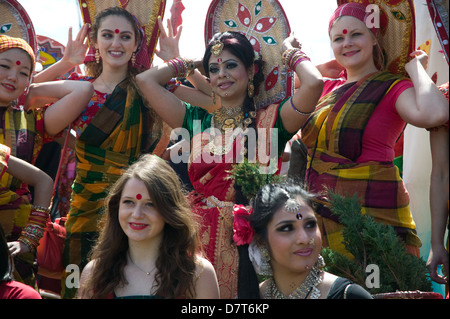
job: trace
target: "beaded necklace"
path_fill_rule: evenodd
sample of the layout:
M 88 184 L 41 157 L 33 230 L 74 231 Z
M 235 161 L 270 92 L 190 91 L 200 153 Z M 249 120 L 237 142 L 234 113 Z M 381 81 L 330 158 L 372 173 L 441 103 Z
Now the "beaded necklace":
M 296 288 L 296 290 L 287 296 L 282 293 L 278 288 L 273 278 L 270 279 L 271 281 L 265 293 L 265 299 L 307 299 L 308 297 L 311 299 L 319 299 L 321 294 L 319 289 L 316 287 L 322 282 L 321 273 L 322 272 L 317 266 L 313 266 L 310 272 L 306 278 L 299 287 Z

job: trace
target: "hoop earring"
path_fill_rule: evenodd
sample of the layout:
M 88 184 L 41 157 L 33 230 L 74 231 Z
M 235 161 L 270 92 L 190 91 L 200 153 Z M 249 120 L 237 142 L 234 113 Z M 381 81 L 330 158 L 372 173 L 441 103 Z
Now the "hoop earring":
M 97 48 L 95 51 L 95 59 L 97 64 L 99 64 L 100 60 L 100 56 L 99 51 Z
M 255 90 L 253 82 L 253 78 L 249 80 L 248 85 L 248 96 L 251 98 L 253 98 L 254 94 L 254 90 Z
M 133 66 L 135 65 L 136 61 L 136 54 L 134 51 L 131 57 L 131 62 Z

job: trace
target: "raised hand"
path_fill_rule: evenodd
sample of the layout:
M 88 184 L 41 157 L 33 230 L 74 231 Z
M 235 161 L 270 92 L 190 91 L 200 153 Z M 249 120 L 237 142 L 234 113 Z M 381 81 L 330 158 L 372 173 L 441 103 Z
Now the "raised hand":
M 76 36 L 75 40 L 72 39 L 72 27 L 69 27 L 68 40 L 62 60 L 71 64 L 75 66 L 83 63 L 85 58 L 86 53 L 89 46 L 87 39 L 88 28 L 88 24 L 84 24 Z
M 155 51 L 156 55 L 164 61 L 168 61 L 172 59 L 180 56 L 179 49 L 179 41 L 181 34 L 182 26 L 178 27 L 176 35 L 174 36 L 172 25 L 170 19 L 167 19 L 167 33 L 162 22 L 161 18 L 158 18 L 158 22 L 160 30 L 159 47 L 159 51 L 157 48 Z

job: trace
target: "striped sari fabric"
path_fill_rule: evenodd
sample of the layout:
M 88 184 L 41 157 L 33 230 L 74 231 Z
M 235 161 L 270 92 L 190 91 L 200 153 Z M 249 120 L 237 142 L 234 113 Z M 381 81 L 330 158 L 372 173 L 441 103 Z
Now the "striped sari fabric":
M 398 168 L 391 162 L 372 162 L 356 163 L 357 159 L 361 153 L 364 130 L 374 110 L 386 94 L 402 78 L 387 72 L 379 72 L 370 75 L 357 83 L 349 83 L 322 97 L 314 114 L 310 117 L 302 130 L 302 139 L 308 148 L 308 163 L 306 177 L 306 183 L 310 191 L 320 194 L 319 201 L 325 204 L 319 208 L 318 213 L 321 217 L 322 231 L 324 245 L 345 254 L 345 249 L 343 245 L 342 228 L 337 218 L 328 207 L 326 200 L 326 192 L 331 191 L 346 196 L 357 195 L 361 202 L 363 214 L 370 214 L 379 222 L 393 226 L 401 238 L 409 245 L 421 247 L 420 239 L 416 236 L 415 225 L 409 207 L 409 195 L 399 174 Z

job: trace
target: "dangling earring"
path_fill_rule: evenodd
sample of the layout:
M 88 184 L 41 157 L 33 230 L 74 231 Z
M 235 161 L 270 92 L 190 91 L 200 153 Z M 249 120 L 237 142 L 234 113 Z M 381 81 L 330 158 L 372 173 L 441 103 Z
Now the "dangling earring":
M 134 67 L 136 60 L 136 54 L 134 51 L 131 58 L 131 62 Z
M 259 247 L 259 248 L 262 258 L 262 262 L 260 270 L 261 271 L 260 274 L 264 276 L 271 276 L 273 275 L 272 268 L 269 262 L 270 260 L 270 255 L 268 249 L 264 246 Z
M 251 99 L 254 95 L 254 90 L 255 90 L 253 82 L 253 78 L 251 78 L 248 83 L 248 95 Z
M 315 264 L 316 267 L 321 268 L 325 267 L 325 265 L 326 265 L 323 257 L 319 254 L 318 259 Z
M 216 103 L 216 98 L 215 93 L 216 92 L 212 91 L 211 95 L 213 102 L 214 106 Z
M 99 51 L 97 48 L 95 51 L 95 59 L 97 64 L 99 64 L 100 60 L 100 56 Z
M 253 241 L 251 242 L 248 248 L 249 258 L 254 268 L 256 273 L 263 276 L 273 276 L 272 268 L 269 262 L 270 260 L 270 255 L 268 249 L 264 245 L 260 245 Z

